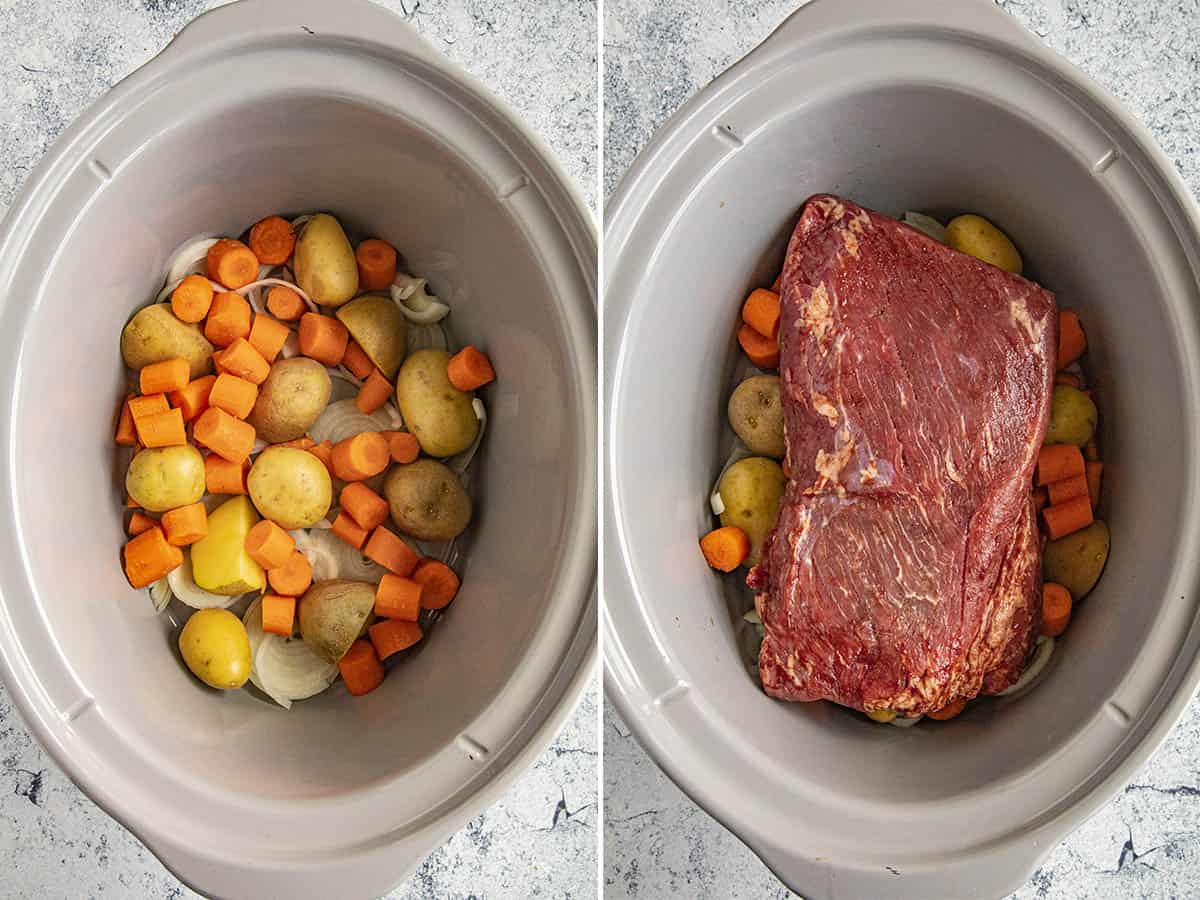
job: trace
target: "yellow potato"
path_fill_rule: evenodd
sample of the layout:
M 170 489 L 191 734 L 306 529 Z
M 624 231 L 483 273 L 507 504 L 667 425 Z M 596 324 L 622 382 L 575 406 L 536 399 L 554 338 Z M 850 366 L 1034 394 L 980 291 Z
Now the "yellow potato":
M 394 302 L 388 297 L 375 294 L 369 294 L 358 297 L 338 309 L 335 315 L 347 328 L 352 338 L 357 342 L 374 365 L 389 379 L 394 378 L 405 356 L 407 332 L 407 321 Z
M 717 487 L 726 510 L 720 516 L 721 526 L 737 526 L 747 533 L 752 548 L 744 565 L 750 568 L 759 562 L 764 539 L 774 525 L 786 481 L 781 466 L 773 460 L 763 457 L 749 457 L 733 464 L 725 473 Z
M 784 425 L 780 394 L 780 378 L 774 375 L 758 375 L 746 379 L 737 386 L 730 397 L 727 412 L 731 427 L 751 452 L 781 460 L 785 453 Z
M 235 614 L 223 609 L 203 609 L 193 613 L 180 633 L 179 646 L 184 661 L 195 676 L 211 687 L 224 690 L 231 690 L 241 688 L 250 676 L 252 664 L 248 635 L 242 622 Z
M 127 494 L 146 511 L 161 512 L 198 502 L 205 492 L 205 469 L 202 455 L 191 445 L 143 449 L 134 456 L 128 469 L 125 482 Z
M 306 451 L 289 447 L 269 447 L 259 454 L 251 468 L 247 478 L 247 487 L 250 497 L 259 513 L 286 530 L 307 528 L 326 516 L 332 501 L 332 483 L 327 469 L 317 457 Z
M 889 723 L 897 717 L 897 713 L 892 710 L 868 710 L 865 714 L 874 721 L 880 723 Z
M 314 360 L 302 357 L 277 360 L 271 367 L 267 378 L 260 387 L 256 403 L 246 420 L 256 428 L 256 435 L 269 443 L 281 443 L 301 437 L 321 415 L 328 404 L 332 388 L 331 380 L 327 368 Z
M 211 371 L 213 347 L 197 325 L 184 323 L 175 317 L 167 303 L 149 305 L 138 311 L 123 329 L 120 343 L 122 356 L 127 366 L 138 371 L 144 366 L 174 358 L 183 358 L 189 362 L 191 379 L 195 379 Z
M 394 466 L 386 479 L 384 491 L 393 521 L 401 532 L 417 539 L 438 542 L 451 540 L 463 531 L 469 523 L 472 510 L 471 502 L 456 474 L 442 463 L 429 459 L 419 459 L 409 464 Z
M 314 216 L 303 226 L 295 244 L 294 257 L 294 269 L 298 285 L 319 305 L 337 307 L 350 300 L 358 291 L 358 272 L 354 252 L 338 220 L 329 214 L 321 213 Z
M 1098 421 L 1098 411 L 1093 401 L 1083 392 L 1068 385 L 1057 385 L 1053 388 L 1051 413 L 1044 442 L 1046 444 L 1063 444 L 1068 443 L 1083 447 L 1093 437 Z
M 297 614 L 300 632 L 304 641 L 315 654 L 331 663 L 337 663 L 360 635 L 373 614 L 375 600 L 376 586 L 368 583 L 340 580 L 318 582 L 310 587 L 298 603 Z
M 396 401 L 407 428 L 417 439 L 423 452 L 432 457 L 445 458 L 466 450 L 475 439 L 479 424 L 472 405 L 473 393 L 458 390 L 450 383 L 446 368 L 451 355 L 446 351 L 426 349 L 415 352 L 405 360 L 399 371 L 396 386 Z
M 989 221 L 978 215 L 969 214 L 959 216 L 950 221 L 946 229 L 946 242 L 952 248 L 1012 273 L 1021 274 L 1023 266 L 1021 256 L 1012 241 Z
M 265 580 L 263 569 L 250 557 L 244 548 L 246 536 L 259 519 L 249 497 L 242 495 L 231 498 L 208 515 L 208 533 L 191 547 L 192 576 L 197 586 L 204 590 L 227 596 L 235 596 L 264 588 Z
M 1048 543 L 1045 548 L 1043 558 L 1043 574 L 1046 581 L 1061 584 L 1069 591 L 1074 601 L 1078 601 L 1092 590 L 1102 574 L 1110 550 L 1110 534 L 1104 521 L 1096 520 L 1086 528 Z

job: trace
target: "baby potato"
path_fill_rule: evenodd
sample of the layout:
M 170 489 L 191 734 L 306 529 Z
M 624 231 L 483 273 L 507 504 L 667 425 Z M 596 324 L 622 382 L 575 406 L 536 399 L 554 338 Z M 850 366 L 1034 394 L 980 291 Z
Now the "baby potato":
M 389 379 L 394 378 L 404 357 L 406 349 L 407 321 L 391 298 L 375 294 L 368 294 L 356 298 L 336 311 L 336 316 L 347 328 L 352 338 L 358 343 L 372 363 Z
M 393 467 L 384 484 L 384 493 L 389 505 L 392 518 L 400 531 L 419 540 L 436 541 L 448 541 L 462 532 L 470 521 L 472 510 L 471 502 L 456 474 L 442 463 L 429 459 L 418 459 L 412 463 Z
M 1110 536 L 1106 524 L 1099 519 L 1086 528 L 1046 544 L 1043 557 L 1043 574 L 1046 581 L 1062 584 L 1069 592 L 1076 603 L 1092 590 L 1102 574 L 1110 550 Z
M 122 357 L 129 368 L 139 370 L 147 365 L 175 358 L 182 358 L 188 361 L 191 379 L 195 379 L 211 371 L 213 346 L 203 335 L 198 325 L 184 323 L 174 316 L 169 304 L 161 303 L 145 307 L 137 312 L 123 329 L 120 342 Z
M 202 455 L 193 445 L 141 449 L 133 458 L 128 469 L 125 482 L 127 494 L 146 511 L 161 512 L 198 502 L 205 492 L 205 469 Z
M 1020 274 L 1023 267 L 1021 256 L 1012 241 L 989 221 L 978 215 L 968 214 L 951 219 L 946 228 L 946 243 L 951 247 L 1011 273 Z
M 302 356 L 279 360 L 272 365 L 267 378 L 260 387 L 256 402 L 246 421 L 255 427 L 257 436 L 270 443 L 280 443 L 301 437 L 326 409 L 332 390 L 331 380 L 326 368 L 314 360 Z
M 185 663 L 195 676 L 211 687 L 223 690 L 234 690 L 242 687 L 250 676 L 252 664 L 248 635 L 242 622 L 237 616 L 225 609 L 210 608 L 196 611 L 187 621 L 179 636 L 179 648 Z
M 297 284 L 320 306 L 337 307 L 350 300 L 358 291 L 358 271 L 353 248 L 337 219 L 325 212 L 312 217 L 303 227 L 296 241 L 294 252 L 294 268 Z
M 298 602 L 297 615 L 300 632 L 305 644 L 318 656 L 331 663 L 337 663 L 360 635 L 373 614 L 375 600 L 376 586 L 368 583 L 342 580 L 329 580 L 313 584 Z
M 326 515 L 332 502 L 332 483 L 327 469 L 317 457 L 306 451 L 289 447 L 269 447 L 257 457 L 247 477 L 247 488 L 251 499 L 260 514 L 287 530 L 310 527 Z
M 751 547 L 745 565 L 750 568 L 760 561 L 763 541 L 775 522 L 786 479 L 779 464 L 773 460 L 763 457 L 750 457 L 739 461 L 728 468 L 717 487 L 726 510 L 720 516 L 721 526 L 738 526 L 748 535 Z
M 1053 390 L 1051 412 L 1044 443 L 1049 444 L 1073 444 L 1082 447 L 1093 437 L 1098 421 L 1098 411 L 1093 401 L 1083 392 L 1068 385 L 1056 385 Z
M 466 450 L 474 440 L 480 424 L 472 406 L 473 394 L 458 390 L 448 381 L 447 366 L 450 356 L 449 352 L 433 349 L 416 351 L 402 363 L 396 382 L 396 400 L 405 424 L 417 439 L 423 452 L 432 457 L 445 458 Z
M 728 417 L 733 430 L 753 453 L 781 460 L 785 452 L 783 419 L 780 395 L 780 378 L 774 375 L 757 375 L 742 381 L 733 391 L 728 404 Z

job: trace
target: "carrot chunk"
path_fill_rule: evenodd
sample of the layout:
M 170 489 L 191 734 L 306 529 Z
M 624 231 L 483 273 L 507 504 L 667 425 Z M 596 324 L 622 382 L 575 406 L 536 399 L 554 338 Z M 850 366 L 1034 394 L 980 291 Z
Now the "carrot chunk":
M 196 503 L 173 509 L 163 514 L 161 523 L 168 542 L 174 546 L 185 546 L 195 543 L 208 534 L 207 513 L 202 502 Z
M 778 367 L 779 361 L 779 348 L 776 339 L 763 336 L 748 324 L 743 324 L 738 330 L 738 342 L 749 359 L 760 369 L 770 369 Z
M 1079 377 L 1073 373 L 1060 371 L 1055 374 L 1054 385 L 1064 385 L 1079 389 L 1081 386 L 1081 381 Z
M 245 551 L 252 559 L 266 570 L 282 567 L 288 563 L 295 548 L 295 541 L 288 532 L 272 521 L 264 519 L 253 525 L 245 537 L 244 546 Z
M 338 663 L 340 673 L 349 693 L 355 696 L 365 695 L 376 689 L 384 681 L 385 671 L 372 643 L 366 640 L 357 640 Z
M 306 434 L 301 437 L 271 445 L 271 446 L 276 447 L 299 449 L 307 451 L 312 449 L 315 445 L 313 439 Z
M 1042 513 L 1049 538 L 1055 540 L 1091 525 L 1093 517 L 1089 496 L 1085 494 L 1056 505 L 1048 506 Z
M 368 486 L 360 482 L 352 482 L 344 487 L 340 494 L 340 506 L 362 529 L 369 532 L 385 522 L 389 515 L 389 506 L 387 501 Z
M 193 427 L 193 436 L 196 442 L 232 463 L 240 465 L 248 459 L 255 441 L 255 429 L 247 423 L 235 418 L 223 410 L 211 406 L 196 421 Z
M 420 627 L 416 623 L 399 619 L 385 619 L 369 627 L 368 632 L 370 640 L 380 658 L 384 659 L 419 642 L 423 636 Z
M 366 379 L 376 368 L 356 341 L 350 340 L 347 345 L 346 350 L 343 356 L 342 363 L 356 378 Z
M 262 625 L 263 631 L 285 637 L 289 637 L 293 634 L 297 599 L 293 596 L 285 596 L 277 594 L 264 594 L 261 605 Z
M 414 435 L 408 432 L 389 432 L 387 438 L 391 457 L 394 462 L 405 464 L 411 463 L 418 458 L 420 450 L 419 442 Z
M 756 288 L 747 298 L 743 305 L 742 312 L 743 321 L 761 335 L 777 343 L 780 317 L 780 298 L 777 292 Z
M 211 343 L 219 347 L 227 347 L 238 339 L 248 337 L 251 327 L 251 308 L 247 300 L 234 292 L 220 292 L 214 298 L 205 324 L 204 335 Z
M 281 351 L 290 333 L 286 325 L 264 314 L 256 314 L 248 336 L 249 342 L 268 363 L 273 362 Z
M 131 586 L 138 588 L 146 587 L 166 575 L 182 563 L 182 550 L 168 543 L 162 528 L 155 526 L 131 539 L 124 547 L 124 569 Z
M 214 291 L 211 283 L 205 276 L 194 274 L 184 278 L 172 293 L 170 301 L 173 313 L 181 321 L 192 324 L 199 323 L 208 315 L 214 298 Z
M 263 383 L 269 375 L 270 365 L 254 347 L 244 338 L 238 338 L 223 350 L 214 353 L 213 358 L 219 372 L 227 372 L 258 385 Z
M 308 451 L 321 460 L 332 477 L 333 476 L 332 457 L 333 446 L 331 441 L 327 440 L 310 447 Z
M 412 574 L 420 558 L 416 552 L 405 542 L 385 527 L 381 525 L 372 532 L 363 550 L 365 556 L 395 574 L 406 577 Z
M 130 536 L 136 536 L 152 528 L 157 527 L 159 523 L 151 517 L 139 511 L 134 511 L 128 524 L 127 531 Z
M 1063 308 L 1059 313 L 1059 340 L 1057 358 L 1057 368 L 1062 369 L 1069 365 L 1083 355 L 1087 348 L 1087 340 L 1077 313 L 1073 310 Z
M 361 387 L 355 399 L 355 405 L 363 413 L 369 415 L 382 407 L 394 390 L 392 383 L 377 369 L 372 369 L 371 373 Z
M 343 510 L 339 512 L 333 521 L 331 529 L 335 535 L 356 549 L 361 550 L 368 537 L 369 532 L 358 525 L 350 515 Z
M 189 383 L 190 364 L 183 358 L 173 358 L 148 365 L 142 368 L 139 375 L 139 385 L 142 394 L 167 393 L 182 389 Z
M 345 481 L 361 481 L 379 474 L 386 468 L 390 460 L 390 453 L 387 440 L 378 432 L 363 432 L 340 441 L 332 447 L 331 462 L 334 476 Z
M 410 579 L 388 573 L 382 577 L 376 592 L 375 613 L 379 617 L 401 619 L 406 621 L 417 622 L 421 607 L 422 584 Z
M 340 363 L 344 355 L 349 339 L 349 333 L 345 325 L 335 318 L 309 312 L 301 316 L 299 330 L 299 346 L 302 354 L 327 366 L 334 367 Z
M 1072 610 L 1072 601 L 1070 593 L 1064 586 L 1047 581 L 1043 586 L 1042 619 L 1041 634 L 1050 637 L 1057 637 L 1064 632 L 1069 622 Z
M 725 526 L 711 531 L 700 539 L 700 547 L 705 559 L 711 567 L 723 572 L 731 572 L 744 562 L 750 551 L 750 541 L 745 532 L 737 526 Z
M 273 287 L 268 291 L 266 305 L 269 312 L 278 319 L 284 321 L 298 321 L 308 308 L 299 294 L 292 288 L 279 285 Z
M 1078 475 L 1047 484 L 1048 500 L 1048 505 L 1057 505 L 1075 497 L 1088 495 L 1088 486 L 1086 476 Z
M 1100 504 L 1100 495 L 1102 480 L 1103 463 L 1097 461 L 1089 461 L 1085 462 L 1085 476 L 1088 488 L 1088 494 L 1093 510 L 1098 509 Z
M 311 566 L 306 556 L 298 550 L 293 550 L 287 561 L 281 566 L 273 568 L 267 571 L 268 581 L 272 589 L 278 594 L 295 597 L 304 594 L 312 583 L 312 571 Z
M 161 412 L 135 419 L 139 440 L 146 448 L 155 448 L 173 446 L 181 446 L 188 443 L 181 410 L 170 409 L 165 412 Z
M 258 387 L 253 383 L 223 371 L 215 380 L 210 393 L 209 406 L 222 410 L 239 419 L 245 419 L 253 408 L 258 396 Z
M 166 395 L 159 393 L 148 395 L 131 397 L 128 401 L 129 410 L 136 425 L 139 418 L 168 411 L 170 407 Z
M 388 287 L 395 277 L 397 268 L 397 252 L 391 245 L 381 239 L 367 239 L 358 244 L 355 255 L 359 276 L 359 290 L 368 291 L 381 290 Z
M 130 398 L 126 397 L 121 404 L 114 440 L 117 446 L 134 446 L 137 442 L 137 433 L 129 403 Z
M 209 405 L 209 399 L 212 388 L 216 380 L 216 376 L 206 375 L 192 381 L 180 390 L 173 391 L 170 396 L 171 403 L 181 411 L 185 422 L 191 422 L 201 414 Z
M 472 391 L 495 380 L 496 375 L 488 356 L 472 345 L 468 345 L 450 358 L 447 365 L 448 379 L 454 387 L 461 391 Z
M 226 238 L 218 241 L 209 250 L 206 257 L 206 269 L 209 278 L 232 290 L 236 290 L 252 282 L 258 277 L 259 261 L 251 249 L 238 240 Z
M 1084 474 L 1085 470 L 1083 457 L 1078 447 L 1071 444 L 1056 444 L 1043 447 L 1039 453 L 1036 482 L 1037 486 L 1046 486 L 1054 482 L 1075 476 Z
M 938 710 L 927 713 L 928 717 L 940 721 L 948 720 L 956 717 L 964 710 L 966 703 L 966 699 L 959 699 L 945 706 Z
M 268 265 L 280 265 L 286 262 L 292 254 L 295 243 L 295 234 L 290 222 L 277 215 L 273 215 L 260 220 L 251 228 L 248 239 L 249 248 L 260 263 Z
M 440 609 L 451 603 L 460 588 L 460 580 L 454 571 L 446 564 L 436 559 L 424 558 L 418 563 L 409 577 L 422 586 L 421 604 L 424 609 Z
M 210 453 L 205 458 L 206 491 L 211 494 L 245 495 L 247 491 L 246 481 L 248 468 L 245 462 L 239 463 L 229 461 L 215 453 Z

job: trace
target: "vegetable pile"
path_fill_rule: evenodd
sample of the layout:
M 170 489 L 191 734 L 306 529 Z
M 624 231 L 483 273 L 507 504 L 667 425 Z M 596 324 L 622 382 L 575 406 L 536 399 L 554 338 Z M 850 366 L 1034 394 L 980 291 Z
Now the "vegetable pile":
M 1002 696 L 1024 694 L 1046 669 L 1056 641 L 1067 629 L 1074 608 L 1097 584 L 1109 554 L 1109 531 L 1099 518 L 1103 465 L 1097 438 L 1099 412 L 1083 366 L 1088 342 L 1077 311 L 1060 309 L 1057 366 L 1050 418 L 1031 487 L 1043 539 L 1042 632 L 1020 678 Z M 710 567 L 724 573 L 758 564 L 764 539 L 774 526 L 788 476 L 781 463 L 785 456 L 784 428 L 778 369 L 781 277 L 768 289 L 754 289 L 744 301 L 736 338 L 744 356 L 734 373 L 738 382 L 727 404 L 727 418 L 737 440 L 710 496 L 711 511 L 721 524 L 700 539 L 701 553 Z M 1020 253 L 1009 237 L 980 215 L 961 215 L 945 225 L 923 214 L 908 211 L 900 221 L 957 250 L 1017 275 L 1024 269 Z M 754 676 L 764 630 L 748 590 L 746 594 L 739 641 Z M 907 727 L 920 721 L 885 710 L 866 713 L 871 720 Z M 963 711 L 967 702 L 960 701 L 928 715 L 935 720 L 952 719 Z
M 326 690 L 340 677 L 351 695 L 367 694 L 384 681 L 385 665 L 416 644 L 459 591 L 459 538 L 471 523 L 470 466 L 485 432 L 485 408 L 474 392 L 496 378 L 488 357 L 472 345 L 453 353 L 443 322 L 450 308 L 426 292 L 427 282 L 398 270 L 398 252 L 385 241 L 372 237 L 353 246 L 336 217 L 321 212 L 290 221 L 274 214 L 256 223 L 242 238 L 218 237 L 192 239 L 171 259 L 156 301 L 136 312 L 121 333 L 121 354 L 131 372 L 130 391 L 119 410 L 115 439 L 125 471 L 127 532 L 122 565 L 131 586 L 149 589 L 155 608 L 181 626 L 177 643 L 188 670 L 213 689 L 235 690 L 249 682 L 284 708 Z

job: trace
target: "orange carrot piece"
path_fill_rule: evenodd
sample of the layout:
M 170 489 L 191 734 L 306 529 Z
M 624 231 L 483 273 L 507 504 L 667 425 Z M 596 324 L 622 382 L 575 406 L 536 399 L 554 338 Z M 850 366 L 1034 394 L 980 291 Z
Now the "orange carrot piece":
M 201 322 L 208 315 L 214 298 L 214 291 L 211 283 L 205 276 L 194 274 L 185 277 L 172 293 L 170 301 L 173 314 L 181 321 L 193 324 Z
M 472 391 L 494 380 L 496 375 L 488 356 L 472 345 L 468 345 L 450 358 L 447 365 L 447 375 L 452 385 L 460 391 Z
M 168 542 L 174 546 L 187 546 L 198 541 L 208 534 L 207 513 L 202 501 L 173 509 L 163 514 L 161 523 Z
M 1046 487 L 1036 487 L 1033 492 L 1034 500 L 1035 515 L 1039 515 L 1049 504 L 1048 492 Z
M 368 635 L 380 658 L 385 659 L 394 654 L 415 645 L 423 636 L 421 629 L 416 623 L 399 619 L 385 619 L 369 627 Z
M 145 366 L 140 370 L 139 384 L 142 395 L 160 393 L 166 394 L 183 388 L 188 384 L 190 369 L 188 362 L 182 358 L 173 358 Z
M 274 522 L 267 519 L 262 519 L 250 528 L 244 542 L 244 549 L 253 560 L 268 571 L 286 565 L 295 549 L 295 541 L 289 533 Z
M 761 369 L 770 369 L 778 367 L 779 361 L 779 347 L 776 339 L 763 336 L 748 324 L 743 324 L 738 330 L 738 341 L 742 349 L 754 365 Z
M 769 289 L 772 293 L 781 294 L 782 271 L 775 278 Z
M 332 477 L 333 474 L 332 459 L 332 452 L 333 446 L 330 440 L 326 440 L 308 449 L 308 451 L 321 460 Z
M 1100 502 L 1100 495 L 1102 480 L 1103 463 L 1096 461 L 1088 460 L 1085 464 L 1085 477 L 1087 482 L 1088 494 L 1093 510 L 1098 509 Z
M 238 338 L 226 348 L 213 354 L 213 359 L 219 371 L 232 374 L 258 385 L 263 383 L 269 375 L 270 365 L 254 347 L 244 338 Z
M 1048 506 L 1042 513 L 1048 536 L 1053 541 L 1087 527 L 1093 522 L 1093 516 L 1089 497 L 1085 494 L 1066 501 L 1060 504 Z
M 1081 379 L 1075 374 L 1070 372 L 1060 371 L 1055 374 L 1054 384 L 1069 386 L 1078 389 L 1081 387 Z
M 331 456 L 332 471 L 336 478 L 346 481 L 362 481 L 377 475 L 385 469 L 390 461 L 390 453 L 387 440 L 377 432 L 363 432 L 340 441 L 333 446 Z
M 135 420 L 139 440 L 146 448 L 156 448 L 172 446 L 181 446 L 188 443 L 181 410 L 169 409 L 168 411 L 145 416 Z
M 1047 581 L 1043 586 L 1041 635 L 1052 637 L 1057 637 L 1065 631 L 1070 619 L 1072 610 L 1072 600 L 1070 592 L 1062 585 Z
M 183 562 L 182 550 L 168 543 L 162 529 L 156 526 L 131 539 L 124 547 L 124 571 L 133 588 L 143 588 L 162 578 Z
M 966 703 L 966 699 L 959 699 L 935 711 L 927 713 L 928 717 L 938 721 L 944 721 L 955 718 L 964 710 Z
M 1071 499 L 1088 494 L 1088 485 L 1085 475 L 1078 475 L 1050 483 L 1047 487 L 1049 506 L 1057 505 Z
M 336 536 L 354 548 L 361 550 L 368 537 L 369 532 L 358 525 L 350 515 L 343 510 L 339 512 L 333 521 L 331 529 Z
M 373 369 L 356 396 L 355 405 L 363 413 L 369 415 L 382 407 L 394 390 L 392 383 L 377 369 Z
M 405 464 L 411 463 L 418 458 L 420 450 L 419 442 L 414 435 L 408 432 L 389 432 L 387 438 L 391 457 L 394 462 Z
M 277 594 L 264 594 L 261 605 L 262 629 L 266 632 L 282 636 L 289 637 L 293 634 L 297 599 L 293 596 L 285 596 Z
M 299 449 L 307 451 L 312 449 L 315 445 L 313 439 L 307 435 L 302 436 L 291 440 L 270 445 L 275 447 Z
M 243 463 L 231 462 L 214 453 L 210 453 L 205 458 L 206 491 L 211 494 L 245 495 L 247 491 L 247 466 Z
M 745 532 L 737 526 L 725 526 L 711 531 L 700 539 L 700 547 L 705 559 L 711 567 L 723 572 L 732 572 L 745 561 L 750 551 L 750 541 Z
M 343 488 L 340 495 L 340 503 L 342 510 L 348 514 L 359 527 L 369 532 L 386 522 L 389 515 L 389 505 L 387 501 L 368 486 L 360 482 L 352 482 Z
M 436 559 L 424 558 L 418 563 L 409 577 L 422 586 L 421 604 L 424 609 L 440 609 L 451 603 L 460 588 L 460 580 L 454 571 L 446 564 Z
M 270 569 L 267 573 L 269 584 L 276 593 L 287 596 L 297 597 L 305 593 L 312 582 L 312 571 L 311 566 L 306 556 L 298 550 L 293 550 L 287 561 L 281 566 Z
M 1083 453 L 1086 461 L 1100 461 L 1100 455 L 1098 445 L 1094 437 L 1084 446 Z
M 220 240 L 209 249 L 206 258 L 206 269 L 209 278 L 232 290 L 240 288 L 256 280 L 259 269 L 259 261 L 251 249 L 238 240 L 226 238 Z
M 1045 445 L 1038 454 L 1036 485 L 1043 486 L 1071 477 L 1084 474 L 1085 470 L 1083 457 L 1078 447 L 1071 444 Z
M 141 509 L 140 505 L 129 496 L 127 494 L 126 500 L 124 505 L 126 509 Z
M 256 314 L 248 337 L 248 341 L 262 356 L 269 363 L 274 361 L 283 347 L 290 333 L 286 325 L 264 314 Z
M 250 424 L 235 418 L 225 411 L 211 406 L 196 421 L 193 427 L 193 437 L 195 441 L 232 463 L 241 464 L 247 460 L 253 447 L 255 439 L 255 429 Z
M 755 289 L 748 297 L 742 307 L 742 320 L 761 335 L 777 343 L 780 315 L 780 298 L 778 293 L 762 289 Z
M 146 416 L 168 411 L 170 407 L 166 395 L 162 394 L 147 395 L 131 397 L 128 401 L 129 410 L 136 426 L 137 420 Z
M 384 681 L 385 671 L 370 640 L 356 640 L 338 663 L 339 671 L 349 693 L 355 696 L 362 696 L 376 689 Z
M 358 244 L 355 255 L 359 276 L 359 290 L 368 291 L 381 290 L 388 287 L 395 277 L 397 268 L 397 252 L 391 245 L 381 239 L 367 239 Z
M 153 528 L 158 526 L 158 522 L 151 517 L 139 511 L 134 511 L 128 524 L 127 531 L 130 536 L 136 536 Z
M 268 265 L 280 265 L 286 262 L 292 254 L 295 243 L 295 234 L 290 222 L 277 215 L 273 215 L 260 220 L 251 228 L 248 239 L 250 249 L 260 263 Z
M 223 371 L 215 380 L 209 396 L 209 406 L 220 409 L 239 419 L 245 419 L 253 408 L 258 396 L 258 387 L 253 383 Z
M 404 577 L 410 577 L 421 557 L 405 542 L 385 527 L 381 525 L 372 532 L 363 549 L 363 555 L 394 573 Z
M 1073 310 L 1067 309 L 1061 309 L 1059 313 L 1059 338 L 1057 358 L 1057 369 L 1062 369 L 1069 365 L 1085 353 L 1087 348 L 1087 340 L 1077 313 Z
M 216 379 L 215 375 L 207 375 L 189 382 L 184 388 L 172 392 L 170 398 L 173 405 L 181 411 L 185 422 L 191 422 L 201 414 L 209 405 L 209 398 Z
M 251 327 L 251 308 L 247 300 L 234 292 L 220 292 L 214 298 L 205 324 L 204 333 L 206 338 L 217 347 L 227 347 L 238 339 L 248 337 Z
M 349 338 L 349 333 L 345 325 L 335 318 L 309 312 L 301 316 L 299 330 L 299 346 L 302 354 L 330 367 L 335 367 L 340 363 L 345 353 Z
M 134 446 L 137 442 L 137 434 L 132 413 L 129 404 L 130 398 L 128 397 L 122 401 L 115 433 L 114 441 L 117 446 Z
M 376 368 L 356 341 L 350 340 L 347 345 L 346 350 L 343 356 L 342 363 L 356 378 L 363 379 L 367 378 Z
M 375 613 L 379 617 L 400 619 L 414 623 L 418 620 L 421 607 L 422 584 L 410 579 L 388 573 L 383 575 L 376 592 Z
M 306 312 L 308 308 L 301 296 L 292 288 L 279 285 L 271 288 L 268 292 L 266 302 L 267 310 L 276 318 L 283 321 L 296 321 Z

